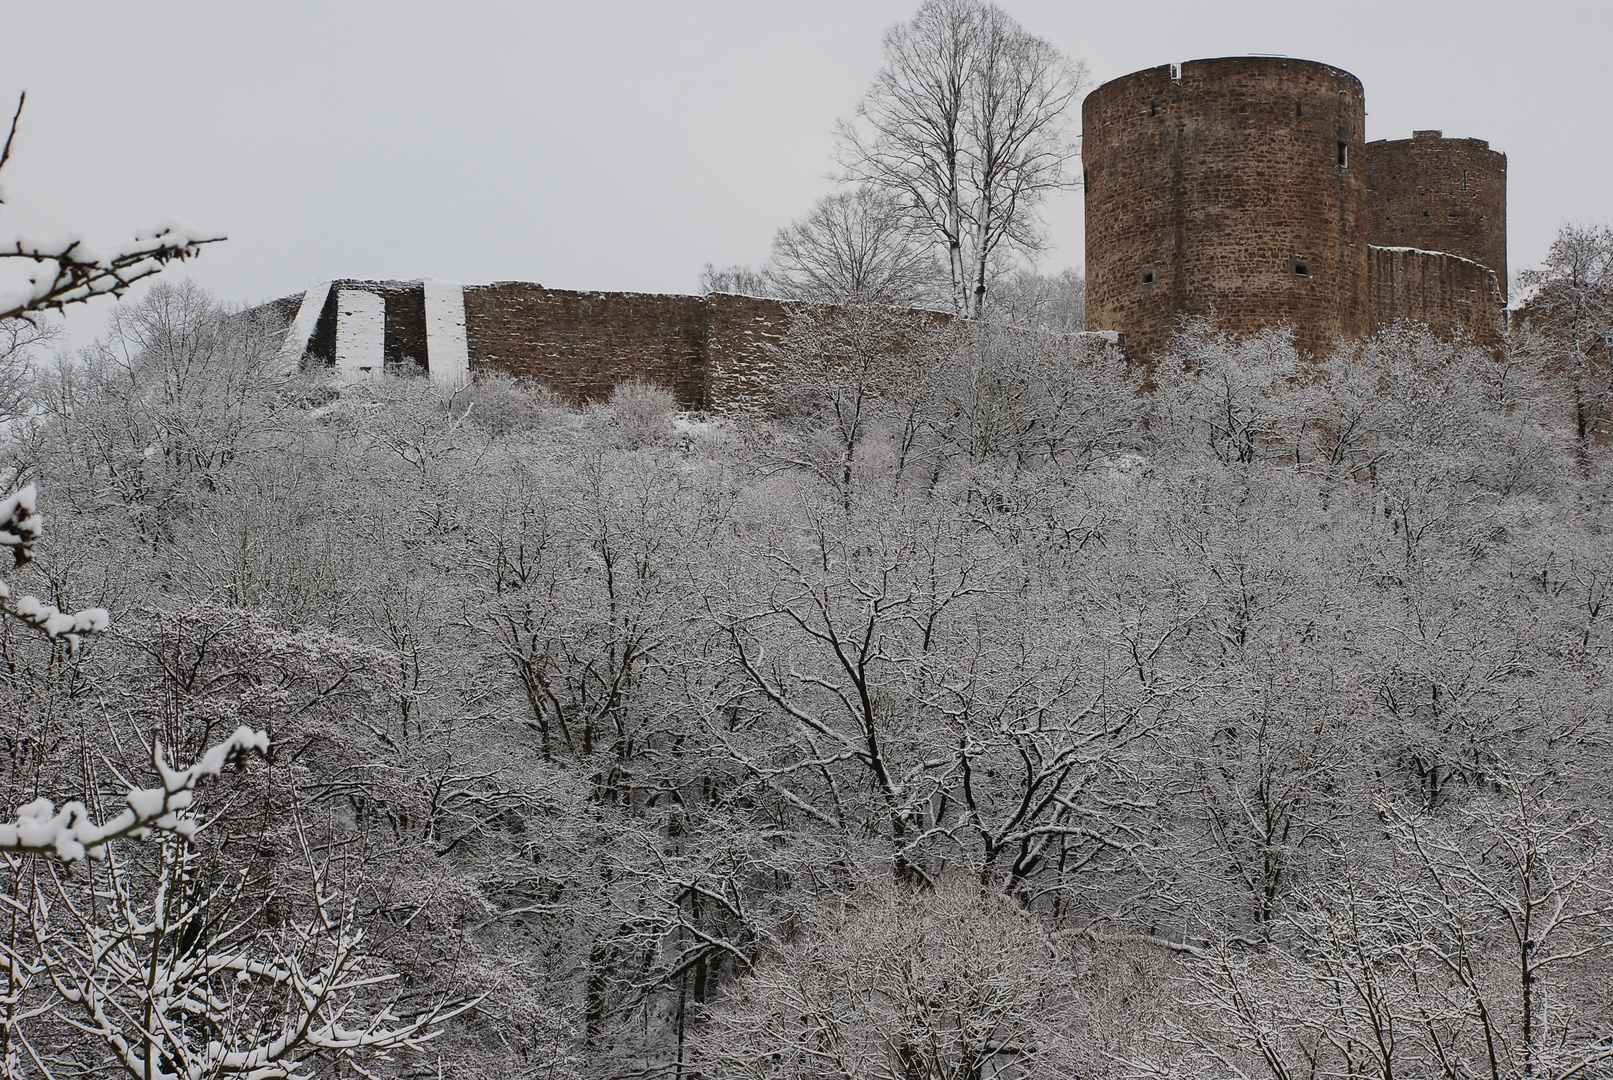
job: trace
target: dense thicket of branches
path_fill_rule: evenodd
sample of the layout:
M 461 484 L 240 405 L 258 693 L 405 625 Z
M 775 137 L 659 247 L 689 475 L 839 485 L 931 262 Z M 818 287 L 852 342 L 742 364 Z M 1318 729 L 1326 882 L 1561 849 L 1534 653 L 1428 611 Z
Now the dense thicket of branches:
M 274 369 L 274 342 L 186 286 L 120 309 L 101 345 L 21 377 L 7 475 L 38 484 L 50 534 L 19 582 L 39 595 L 112 610 L 114 633 L 76 655 L 7 624 L 0 636 L 4 809 L 49 792 L 95 800 L 144 767 L 144 736 L 191 755 L 243 722 L 271 735 L 271 756 L 221 780 L 194 849 L 129 846 L 115 865 L 71 875 L 21 860 L 3 867 L 5 947 L 24 958 L 87 940 L 95 906 L 138 924 L 146 882 L 169 881 L 195 929 L 162 954 L 177 965 L 224 930 L 289 942 L 323 917 L 366 934 L 352 1000 L 403 1009 L 481 997 L 437 1039 L 364 1066 L 387 1074 L 844 1077 L 1376 1075 L 1595 1076 L 1613 1047 L 1608 838 L 1609 458 L 1576 442 L 1574 391 L 1539 351 L 1494 356 L 1398 329 L 1334 357 L 1301 365 L 1280 334 L 1239 342 L 1190 326 L 1142 395 L 1137 370 L 1074 340 L 987 325 L 896 324 L 885 309 L 827 311 L 796 324 L 774 414 L 716 422 L 676 414 L 663 391 L 635 385 L 580 411 L 519 385 L 487 381 L 451 397 L 406 377 L 343 390 Z M 54 990 L 13 974 L 6 1009 L 9 1075 L 104 1072 L 108 1053 Z M 270 1026 L 287 1001 L 244 984 L 238 1003 L 186 1022 Z M 303 1067 L 345 1073 L 339 1052 Z

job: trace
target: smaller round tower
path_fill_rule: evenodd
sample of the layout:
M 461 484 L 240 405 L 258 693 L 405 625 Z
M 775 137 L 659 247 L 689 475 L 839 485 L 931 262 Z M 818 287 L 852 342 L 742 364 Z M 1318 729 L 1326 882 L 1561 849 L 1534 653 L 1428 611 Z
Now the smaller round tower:
M 1364 154 L 1367 183 L 1367 242 L 1376 247 L 1405 247 L 1452 254 L 1478 263 L 1494 271 L 1504 299 L 1507 286 L 1506 189 L 1507 155 L 1493 150 L 1481 139 L 1445 139 L 1439 130 L 1415 131 L 1410 139 L 1374 141 L 1366 145 Z

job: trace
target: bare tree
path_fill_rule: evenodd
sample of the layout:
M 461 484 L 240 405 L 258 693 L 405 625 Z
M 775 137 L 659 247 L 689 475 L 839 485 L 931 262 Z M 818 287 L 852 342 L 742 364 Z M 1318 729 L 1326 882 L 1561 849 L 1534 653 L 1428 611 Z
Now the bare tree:
M 380 970 L 364 948 L 351 899 L 339 900 L 330 859 L 320 864 L 307 849 L 312 909 L 271 930 L 242 901 L 248 870 L 214 885 L 198 879 L 198 856 L 182 836 L 169 836 L 159 845 L 156 866 L 148 871 L 135 859 L 112 855 L 83 882 L 53 872 L 36 875 L 21 944 L 0 943 L 10 974 L 9 998 L 24 1006 L 7 1017 L 13 1067 L 26 1060 L 36 1068 L 7 1068 L 6 1077 L 53 1076 L 49 1063 L 66 1057 L 50 1043 L 52 1033 L 100 1048 L 110 1067 L 138 1080 L 188 1080 L 202 1076 L 303 1077 L 314 1057 L 343 1058 L 420 1045 L 439 1033 L 439 1024 L 469 1006 L 438 1004 L 401 1020 L 388 1005 L 365 1008 L 377 985 L 396 981 L 396 974 Z M 100 1066 L 86 1046 L 70 1056 Z
M 706 1075 L 740 1078 L 787 1076 L 843 1080 L 862 1077 L 919 1080 L 1072 1075 L 1074 1040 L 1063 1036 L 1070 1023 L 1070 983 L 1058 949 L 1035 920 L 996 898 L 945 886 L 934 894 L 901 894 L 870 898 L 839 917 L 815 919 L 806 936 L 741 984 L 741 991 L 718 1015 L 718 1029 L 704 1052 Z
M 702 294 L 723 293 L 756 296 L 768 295 L 770 284 L 766 274 L 750 266 L 739 264 L 732 264 L 720 267 L 707 263 L 702 269 L 699 279 L 698 291 Z
M 809 213 L 775 234 L 768 274 L 780 296 L 824 302 L 857 301 L 909 306 L 945 301 L 943 279 L 934 260 L 929 239 L 915 228 L 904 206 L 886 190 L 860 185 L 820 200 Z
M 891 28 L 885 35 L 885 63 L 857 110 L 857 121 L 840 125 L 841 160 L 849 180 L 868 183 L 892 193 L 946 252 L 955 312 L 971 317 L 983 310 L 993 256 L 1010 251 L 1035 252 L 1043 242 L 1038 207 L 1048 194 L 1074 183 L 1066 168 L 1078 153 L 1066 117 L 1086 82 L 1085 66 L 1070 61 L 1050 43 L 1026 32 L 999 7 L 976 0 L 927 0 L 909 22 Z
M 1380 804 L 1386 857 L 1369 851 L 1339 852 L 1336 883 L 1312 892 L 1288 921 L 1279 947 L 1263 958 L 1216 948 L 1202 955 L 1192 974 L 1204 994 L 1202 1016 L 1189 1021 L 1183 1032 L 1202 1054 L 1192 1075 L 1245 1076 L 1256 1070 L 1278 1079 L 1302 1075 L 1467 1076 L 1522 1080 L 1596 1075 L 1613 1053 L 1607 1034 L 1608 913 L 1605 846 L 1594 822 L 1567 812 L 1534 783 L 1505 779 L 1449 821 Z
M 995 320 L 1009 325 L 1066 334 L 1083 332 L 1085 325 L 1085 280 L 1077 270 L 1069 268 L 1052 275 L 1044 275 L 1026 267 L 1003 276 L 988 289 L 987 313 Z
M 1541 331 L 1557 356 L 1548 358 L 1548 363 L 1563 369 L 1572 381 L 1577 432 L 1582 448 L 1594 437 L 1607 431 L 1613 402 L 1613 227 L 1572 225 L 1563 226 L 1540 268 L 1519 274 L 1520 282 L 1535 293 L 1523 307 L 1522 316 L 1529 326 Z
M 922 312 L 896 312 L 880 305 L 860 302 L 837 305 L 813 305 L 795 315 L 778 351 L 783 371 L 774 391 L 774 413 L 801 426 L 804 438 L 799 444 L 785 444 L 782 458 L 789 466 L 818 475 L 846 499 L 850 499 L 860 455 L 873 431 L 909 400 L 930 347 L 937 319 Z

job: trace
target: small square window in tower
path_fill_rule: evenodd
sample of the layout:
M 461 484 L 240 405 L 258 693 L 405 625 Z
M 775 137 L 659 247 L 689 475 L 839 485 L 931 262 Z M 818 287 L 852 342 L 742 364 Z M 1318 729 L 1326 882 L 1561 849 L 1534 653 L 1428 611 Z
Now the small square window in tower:
M 1139 282 L 1141 286 L 1146 287 L 1152 286 L 1156 280 L 1156 275 L 1152 266 L 1144 266 L 1140 273 Z
M 1297 255 L 1291 259 L 1291 271 L 1295 277 L 1308 280 L 1311 276 L 1310 267 L 1310 262 L 1307 256 Z

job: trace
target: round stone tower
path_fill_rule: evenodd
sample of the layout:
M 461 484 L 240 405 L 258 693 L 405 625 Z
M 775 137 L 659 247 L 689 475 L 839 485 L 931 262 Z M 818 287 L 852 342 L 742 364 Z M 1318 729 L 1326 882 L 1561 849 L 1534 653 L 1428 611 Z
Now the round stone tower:
M 1380 247 L 1407 247 L 1452 254 L 1477 262 L 1494 271 L 1504 299 L 1507 286 L 1506 189 L 1507 155 L 1490 149 L 1488 141 L 1477 139 L 1445 139 L 1439 130 L 1415 131 L 1411 139 L 1374 141 L 1365 146 L 1364 162 L 1367 181 L 1367 243 Z
M 1277 57 L 1203 59 L 1141 71 L 1105 83 L 1087 97 L 1083 109 L 1086 218 L 1087 328 L 1126 331 L 1130 353 L 1148 361 L 1163 349 L 1181 314 L 1213 316 L 1217 325 L 1239 334 L 1287 322 L 1302 350 L 1321 352 L 1336 338 L 1359 338 L 1369 330 L 1363 88 L 1352 74 L 1322 63 Z

